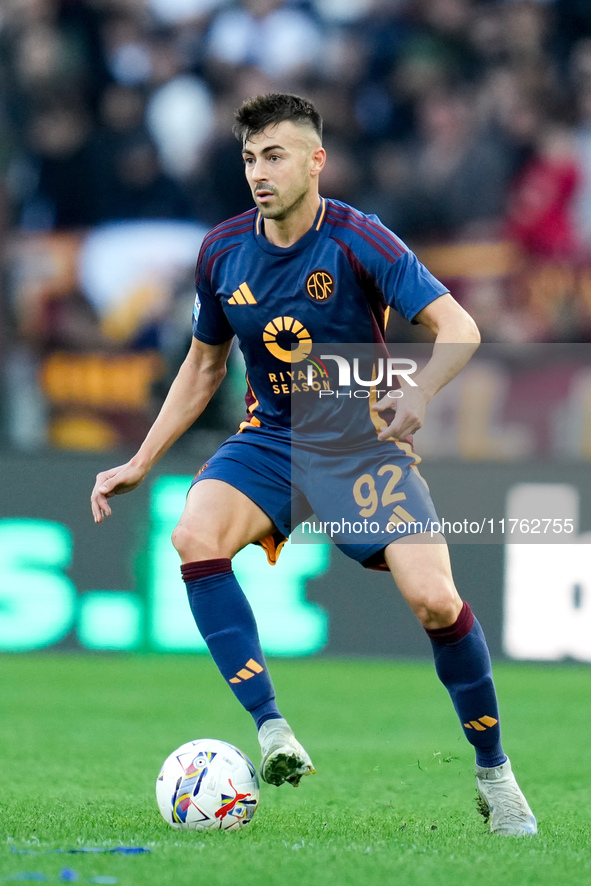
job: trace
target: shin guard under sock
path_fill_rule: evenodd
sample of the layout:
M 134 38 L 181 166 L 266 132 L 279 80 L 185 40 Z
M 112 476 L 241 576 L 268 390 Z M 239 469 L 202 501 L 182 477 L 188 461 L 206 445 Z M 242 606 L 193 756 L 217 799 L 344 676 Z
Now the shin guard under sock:
M 274 689 L 261 649 L 256 622 L 250 605 L 232 570 L 231 560 L 224 558 L 192 562 L 182 565 L 181 570 L 186 586 L 191 610 L 197 626 L 220 672 L 244 708 L 252 714 L 259 729 L 265 720 L 282 717 L 276 706 Z
M 432 643 L 437 674 L 449 693 L 468 740 L 475 748 L 477 765 L 484 767 L 497 767 L 507 760 L 501 745 L 498 705 L 492 674 L 490 656 L 482 628 L 467 603 L 465 603 L 455 624 L 445 628 L 426 631 Z

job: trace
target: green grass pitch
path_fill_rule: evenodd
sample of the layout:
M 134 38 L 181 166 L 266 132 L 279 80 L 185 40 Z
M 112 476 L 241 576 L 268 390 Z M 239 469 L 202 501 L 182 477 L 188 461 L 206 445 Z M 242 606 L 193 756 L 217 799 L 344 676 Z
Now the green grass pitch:
M 260 806 L 251 825 L 237 833 L 177 832 L 166 825 L 155 806 L 154 785 L 161 761 L 180 744 L 194 737 L 217 737 L 237 744 L 258 763 L 256 735 L 249 716 L 242 711 L 207 657 L 38 654 L 0 657 L 0 881 L 35 879 L 50 882 L 116 882 L 122 886 L 217 884 L 319 886 L 382 883 L 405 886 L 483 882 L 513 886 L 591 882 L 591 778 L 589 698 L 589 667 L 499 664 L 496 668 L 506 748 L 539 823 L 539 836 L 519 839 L 491 836 L 476 811 L 472 751 L 463 738 L 446 693 L 428 663 L 343 660 L 273 661 L 272 669 L 282 709 L 313 758 L 318 772 L 297 789 L 262 785 Z M 149 847 L 143 855 L 69 854 L 52 850 L 123 846 Z

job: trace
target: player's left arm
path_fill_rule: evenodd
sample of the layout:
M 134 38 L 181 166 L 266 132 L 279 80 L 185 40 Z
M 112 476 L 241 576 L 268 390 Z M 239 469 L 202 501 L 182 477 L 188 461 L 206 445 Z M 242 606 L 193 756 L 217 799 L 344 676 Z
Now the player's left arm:
M 426 306 L 414 318 L 434 334 L 435 341 L 431 358 L 423 369 L 413 378 L 417 387 L 402 383 L 403 396 L 395 401 L 396 414 L 394 420 L 379 433 L 379 439 L 384 440 L 389 438 L 404 439 L 422 427 L 426 408 L 433 396 L 459 373 L 469 360 L 480 343 L 480 335 L 474 319 L 447 293 L 440 296 Z M 386 396 L 372 407 L 378 411 L 392 408 L 393 400 Z

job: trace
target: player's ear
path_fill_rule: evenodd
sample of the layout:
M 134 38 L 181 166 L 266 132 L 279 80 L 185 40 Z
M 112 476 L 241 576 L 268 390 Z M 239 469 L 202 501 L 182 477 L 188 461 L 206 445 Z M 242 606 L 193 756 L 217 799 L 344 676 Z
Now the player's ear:
M 319 146 L 312 151 L 311 158 L 311 175 L 315 176 L 319 175 L 325 165 L 326 157 L 326 152 L 323 147 Z

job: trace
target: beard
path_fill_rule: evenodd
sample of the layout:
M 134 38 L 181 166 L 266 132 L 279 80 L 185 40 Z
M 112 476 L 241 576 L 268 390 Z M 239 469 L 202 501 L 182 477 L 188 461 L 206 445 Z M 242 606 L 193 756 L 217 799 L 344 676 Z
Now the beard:
M 293 196 L 289 197 L 284 200 L 278 199 L 278 201 L 274 206 L 265 204 L 261 205 L 257 203 L 258 208 L 263 218 L 278 221 L 282 221 L 286 219 L 296 211 L 304 202 L 308 194 L 308 189 L 305 189 Z M 273 193 L 278 197 L 277 193 L 273 188 Z M 269 190 L 268 188 L 262 189 L 260 190 Z

